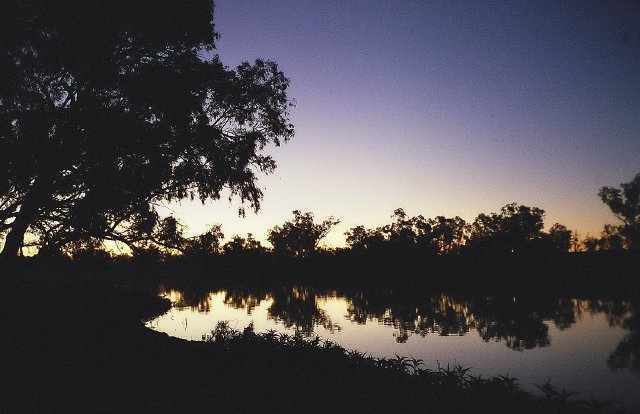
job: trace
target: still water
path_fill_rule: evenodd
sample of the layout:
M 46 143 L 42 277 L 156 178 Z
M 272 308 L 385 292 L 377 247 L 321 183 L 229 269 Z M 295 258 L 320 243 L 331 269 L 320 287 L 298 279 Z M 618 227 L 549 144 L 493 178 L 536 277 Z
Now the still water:
M 150 328 L 177 337 L 190 340 L 203 340 L 221 322 L 225 322 L 232 328 L 241 330 L 252 323 L 256 332 L 271 330 L 319 337 L 376 357 L 406 356 L 422 359 L 427 368 L 457 364 L 471 368 L 471 374 L 484 376 L 507 375 L 517 378 L 527 390 L 536 391 L 534 384 L 543 384 L 549 380 L 556 386 L 579 392 L 586 398 L 590 396 L 619 402 L 630 408 L 640 408 L 640 373 L 639 348 L 640 324 L 637 305 L 628 301 L 564 298 L 534 298 L 458 297 L 443 295 L 400 294 L 392 291 L 376 292 L 351 292 L 319 291 L 307 288 L 294 287 L 257 291 L 221 290 L 195 293 L 161 288 L 161 295 L 169 298 L 174 305 L 169 312 L 147 323 Z

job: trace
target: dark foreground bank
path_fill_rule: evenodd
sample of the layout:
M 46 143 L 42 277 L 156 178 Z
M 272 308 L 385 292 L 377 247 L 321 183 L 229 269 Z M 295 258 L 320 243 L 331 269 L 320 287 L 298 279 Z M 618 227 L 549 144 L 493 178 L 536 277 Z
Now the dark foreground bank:
M 185 342 L 145 329 L 140 321 L 166 310 L 169 304 L 119 280 L 117 286 L 106 272 L 69 267 L 56 270 L 47 266 L 28 265 L 3 274 L 3 336 L 0 355 L 2 370 L 1 386 L 6 397 L 0 403 L 0 412 L 358 412 L 522 412 L 541 413 L 624 412 L 619 406 L 584 400 L 567 392 L 543 386 L 543 398 L 523 391 L 513 379 L 500 377 L 484 379 L 471 377 L 464 368 L 447 367 L 435 372 L 420 369 L 420 362 L 405 359 L 377 360 L 352 353 L 330 343 L 277 335 L 230 331 L 222 325 L 207 342 Z

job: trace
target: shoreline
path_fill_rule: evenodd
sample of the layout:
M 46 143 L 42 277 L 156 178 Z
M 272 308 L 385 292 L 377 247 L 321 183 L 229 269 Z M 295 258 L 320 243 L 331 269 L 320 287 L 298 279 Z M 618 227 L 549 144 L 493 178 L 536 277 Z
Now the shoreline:
M 467 375 L 466 368 L 458 367 L 447 372 L 408 373 L 412 360 L 373 360 L 331 344 L 290 338 L 271 338 L 250 332 L 221 331 L 219 340 L 187 342 L 155 332 L 143 326 L 141 320 L 167 310 L 168 302 L 142 292 L 137 284 L 115 286 L 112 279 L 99 274 L 88 275 L 78 266 L 72 275 L 54 269 L 34 268 L 7 277 L 6 299 L 8 339 L 3 340 L 3 386 L 10 396 L 2 403 L 8 412 L 252 412 L 291 412 L 328 410 L 334 412 L 406 412 L 427 411 L 450 412 L 555 412 L 623 412 L 616 404 L 599 411 L 599 403 L 575 400 L 561 391 L 549 387 L 547 398 L 531 396 L 503 376 L 479 380 Z

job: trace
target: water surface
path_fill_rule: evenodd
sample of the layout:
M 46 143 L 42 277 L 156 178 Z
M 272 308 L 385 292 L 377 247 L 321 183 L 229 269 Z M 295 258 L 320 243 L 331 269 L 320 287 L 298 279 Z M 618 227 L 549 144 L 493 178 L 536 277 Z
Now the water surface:
M 257 333 L 272 330 L 285 333 L 320 337 L 376 357 L 408 356 L 421 359 L 429 369 L 439 365 L 456 364 L 471 368 L 474 375 L 507 375 L 518 378 L 527 390 L 536 391 L 534 384 L 543 384 L 549 380 L 555 385 L 590 396 L 622 402 L 627 406 L 640 408 L 640 376 L 637 357 L 640 352 L 637 348 L 639 330 L 636 304 L 626 301 L 566 298 L 473 297 L 411 293 L 403 294 L 391 291 L 369 292 L 349 292 L 321 291 L 308 288 L 295 287 L 261 291 L 223 290 L 197 293 L 162 289 L 161 293 L 175 304 L 168 313 L 147 323 L 149 327 L 176 337 L 192 340 L 205 340 L 219 322 L 226 322 L 231 328 L 242 330 L 251 323 Z

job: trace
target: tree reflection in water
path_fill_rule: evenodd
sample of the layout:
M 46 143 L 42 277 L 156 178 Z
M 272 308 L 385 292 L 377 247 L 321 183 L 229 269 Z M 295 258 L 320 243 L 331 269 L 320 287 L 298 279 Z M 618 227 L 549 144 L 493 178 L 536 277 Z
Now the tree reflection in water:
M 330 332 L 340 331 L 341 327 L 330 319 L 326 313 L 319 305 L 319 300 L 328 296 L 336 297 L 334 291 L 330 296 L 326 291 L 321 294 L 314 289 L 300 287 L 296 287 L 262 290 L 228 289 L 222 289 L 215 291 L 205 291 L 169 289 L 162 285 L 159 289 L 160 295 L 169 298 L 175 307 L 189 308 L 198 312 L 211 312 L 212 297 L 220 292 L 224 293 L 224 303 L 236 309 L 243 309 L 249 314 L 264 301 L 271 301 L 271 305 L 267 310 L 269 318 L 305 336 L 313 335 L 315 326 L 321 326 Z
M 477 331 L 484 341 L 505 340 L 507 345 L 514 350 L 520 350 L 549 345 L 548 327 L 543 321 L 559 314 L 565 315 L 568 310 L 560 308 L 563 302 L 556 303 L 556 309 L 532 307 L 533 304 L 513 297 L 507 298 L 484 297 L 480 298 L 455 298 L 445 295 L 440 295 L 420 301 L 409 301 L 398 295 L 388 293 L 382 297 L 372 300 L 362 294 L 355 295 L 350 302 L 348 313 L 351 320 L 358 323 L 375 320 L 393 326 L 397 329 L 396 338 L 397 342 L 405 342 L 412 333 L 424 336 L 430 333 L 441 335 L 463 335 L 472 330 Z
M 255 293 L 250 291 L 236 290 L 227 290 L 225 291 L 224 303 L 236 309 L 244 309 L 249 314 L 263 301 L 268 300 L 271 296 L 266 292 L 257 292 Z
M 504 341 L 507 347 L 519 351 L 550 345 L 549 324 L 553 323 L 560 330 L 568 329 L 584 314 L 605 313 L 610 325 L 624 328 L 628 333 L 611 354 L 607 364 L 614 369 L 627 368 L 640 373 L 640 321 L 636 304 L 630 301 L 610 300 L 580 300 L 571 298 L 502 296 L 498 297 L 442 294 L 422 296 L 415 292 L 377 291 L 334 291 L 295 286 L 275 289 L 234 289 L 218 290 L 224 292 L 224 303 L 236 309 L 243 309 L 249 314 L 264 301 L 272 301 L 267 311 L 269 318 L 305 336 L 312 336 L 316 327 L 321 326 L 331 332 L 340 331 L 340 325 L 331 319 L 321 305 L 325 298 L 344 298 L 348 304 L 345 318 L 355 324 L 380 323 L 394 327 L 396 342 L 405 343 L 411 335 L 464 335 L 473 330 L 485 341 Z M 176 306 L 188 307 L 201 312 L 210 312 L 212 292 L 165 290 Z
M 609 317 L 609 322 L 611 326 L 619 326 L 623 328 L 627 331 L 626 335 L 611 354 L 607 362 L 610 367 L 614 369 L 618 369 L 629 368 L 632 372 L 640 373 L 640 318 L 638 307 L 627 303 L 622 304 L 600 303 L 596 303 Z
M 269 317 L 274 320 L 281 323 L 287 328 L 292 328 L 304 335 L 309 336 L 313 334 L 315 326 L 322 326 L 330 332 L 334 332 L 341 329 L 339 325 L 335 323 L 329 318 L 324 310 L 319 307 L 318 300 L 321 296 L 316 293 L 313 289 L 295 287 L 273 290 L 271 293 L 272 304 L 268 310 Z

